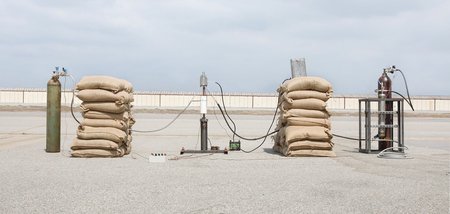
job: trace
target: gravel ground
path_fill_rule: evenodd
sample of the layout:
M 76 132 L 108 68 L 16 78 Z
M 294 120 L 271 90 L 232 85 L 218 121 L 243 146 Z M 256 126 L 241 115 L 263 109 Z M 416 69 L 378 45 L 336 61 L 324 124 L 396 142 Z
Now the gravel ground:
M 157 133 L 133 134 L 133 154 L 122 158 L 86 159 L 69 157 L 70 142 L 74 138 L 76 124 L 67 112 L 63 113 L 62 128 L 62 140 L 63 152 L 54 154 L 45 152 L 45 112 L 0 112 L 3 121 L 0 125 L 0 213 L 395 213 L 449 213 L 450 131 L 450 118 L 405 118 L 405 144 L 409 147 L 408 154 L 412 159 L 380 159 L 374 154 L 364 154 L 357 152 L 358 142 L 334 138 L 336 158 L 286 158 L 272 152 L 273 141 L 269 140 L 253 153 L 231 152 L 227 155 L 221 154 L 178 155 L 181 148 L 198 149 L 199 115 L 195 114 L 184 115 L 169 128 Z M 271 115 L 234 115 L 239 132 L 246 136 L 256 136 L 264 134 L 271 121 Z M 141 130 L 159 128 L 176 115 L 168 114 L 137 113 L 135 129 Z M 347 116 L 332 117 L 332 131 L 338 134 L 357 137 L 358 129 L 357 117 Z M 209 117 L 209 133 L 212 144 L 222 148 L 228 144 L 229 137 L 221 127 L 213 113 Z M 147 160 L 148 154 L 157 152 L 168 153 L 168 160 L 164 163 L 151 163 Z M 242 147 L 249 150 L 260 142 L 242 142 Z

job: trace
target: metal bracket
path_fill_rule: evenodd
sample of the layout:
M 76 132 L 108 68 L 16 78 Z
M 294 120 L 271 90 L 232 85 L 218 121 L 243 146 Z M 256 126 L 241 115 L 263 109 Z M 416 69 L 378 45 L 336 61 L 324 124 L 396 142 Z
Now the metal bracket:
M 228 154 L 228 149 L 226 148 L 223 150 L 187 150 L 183 147 L 180 152 L 180 155 L 182 155 L 186 153 L 194 154 L 199 153 L 219 153 Z

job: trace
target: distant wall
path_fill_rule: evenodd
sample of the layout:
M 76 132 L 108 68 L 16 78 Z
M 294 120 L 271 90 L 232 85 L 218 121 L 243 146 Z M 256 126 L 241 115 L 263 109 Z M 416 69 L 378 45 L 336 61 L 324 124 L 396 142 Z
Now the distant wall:
M 133 105 L 137 107 L 160 108 L 178 108 L 185 107 L 192 98 L 199 101 L 199 93 L 179 92 L 135 92 Z M 251 93 L 226 93 L 224 96 L 224 101 L 227 108 L 262 109 L 271 109 L 275 107 L 277 102 L 277 94 Z M 0 89 L 0 105 L 46 105 L 46 93 L 45 89 Z M 450 96 L 441 96 L 439 97 L 426 96 L 422 97 L 413 97 L 412 101 L 416 111 L 450 111 Z M 327 102 L 328 109 L 333 110 L 357 110 L 359 105 L 357 100 L 365 96 L 352 96 L 336 95 Z M 61 98 L 63 105 L 69 105 L 72 98 L 72 91 L 64 91 Z M 208 97 L 208 105 L 211 107 L 215 106 L 214 98 Z M 213 97 L 219 102 L 221 102 L 221 95 L 213 92 Z M 78 105 L 82 102 L 75 97 L 74 105 Z M 405 102 L 405 111 L 411 110 L 409 106 Z M 199 106 L 199 102 L 195 102 L 190 106 Z

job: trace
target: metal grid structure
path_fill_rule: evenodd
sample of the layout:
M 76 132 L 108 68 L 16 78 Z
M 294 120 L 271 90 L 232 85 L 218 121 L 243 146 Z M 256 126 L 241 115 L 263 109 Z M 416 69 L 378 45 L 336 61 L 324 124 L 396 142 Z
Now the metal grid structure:
M 383 99 L 383 101 L 389 102 L 393 102 L 393 111 L 372 111 L 373 104 L 377 104 L 379 105 L 382 100 L 377 98 L 365 98 L 363 99 L 359 99 L 359 152 L 368 153 L 380 150 L 372 150 L 372 142 L 387 141 L 392 141 L 392 144 L 395 148 L 395 143 L 397 143 L 398 152 L 403 152 L 404 142 L 404 106 L 403 99 L 399 98 L 395 98 Z M 391 139 L 378 139 L 371 135 L 378 133 L 378 128 L 389 128 L 396 129 L 396 135 L 394 131 Z M 377 119 L 377 121 L 380 114 L 392 115 L 394 117 L 392 121 L 393 124 L 387 124 L 381 125 L 376 122 L 376 125 L 372 123 L 372 117 L 374 114 Z M 376 131 L 373 132 L 371 131 L 376 128 Z

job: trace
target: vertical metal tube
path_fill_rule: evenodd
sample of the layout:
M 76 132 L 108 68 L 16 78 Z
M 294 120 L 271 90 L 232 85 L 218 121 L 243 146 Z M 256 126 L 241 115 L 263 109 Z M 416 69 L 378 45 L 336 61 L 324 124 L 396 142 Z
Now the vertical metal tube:
M 362 135 L 362 126 L 361 117 L 361 113 L 362 109 L 361 108 L 361 104 L 362 100 L 360 98 L 359 103 L 359 150 L 361 153 L 361 149 L 362 141 L 361 143 Z
M 201 120 L 200 118 L 201 130 L 201 150 L 207 150 L 208 133 L 207 132 L 208 127 L 207 123 L 208 121 L 205 116 L 205 114 L 203 114 Z M 206 96 L 206 87 L 207 86 L 203 85 L 203 91 L 202 95 L 205 96 Z
M 61 106 L 61 85 L 58 79 L 58 75 L 54 75 L 48 82 L 47 87 L 47 113 L 46 120 L 47 118 L 46 127 L 46 152 L 60 152 L 60 138 Z
M 397 107 L 398 111 L 399 122 L 398 123 L 398 139 L 399 147 L 404 147 L 404 103 L 402 99 L 399 103 L 400 107 L 399 106 Z M 399 152 L 404 152 L 404 149 L 399 149 Z
M 370 153 L 371 151 L 371 113 L 370 104 L 370 100 L 367 100 L 365 104 L 365 141 L 365 148 L 367 153 Z
M 200 120 L 201 128 L 201 150 L 207 150 L 208 146 L 207 148 L 208 132 L 207 134 L 208 129 L 207 124 L 208 120 L 204 117 L 206 116 L 204 114 L 203 116 Z

